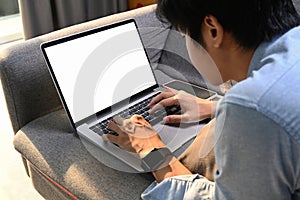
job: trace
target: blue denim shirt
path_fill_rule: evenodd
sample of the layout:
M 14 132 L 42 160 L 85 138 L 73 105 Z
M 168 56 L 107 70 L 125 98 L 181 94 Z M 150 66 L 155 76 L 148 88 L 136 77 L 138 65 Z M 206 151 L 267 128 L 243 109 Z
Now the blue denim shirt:
M 297 27 L 268 43 L 262 43 L 256 50 L 249 67 L 248 78 L 234 86 L 219 103 L 216 114 L 215 141 L 216 139 L 215 152 L 217 167 L 214 184 L 201 175 L 179 176 L 167 179 L 159 184 L 155 182 L 150 185 L 142 195 L 142 199 L 240 199 L 244 200 L 251 199 L 300 199 L 300 27 Z

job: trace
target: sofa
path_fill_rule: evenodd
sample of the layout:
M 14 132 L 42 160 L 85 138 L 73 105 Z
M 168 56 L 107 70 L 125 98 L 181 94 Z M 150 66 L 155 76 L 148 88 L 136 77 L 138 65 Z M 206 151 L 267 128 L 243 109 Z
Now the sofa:
M 46 199 L 126 199 L 130 200 L 139 199 L 141 194 L 154 179 L 151 174 L 142 174 L 128 173 L 112 169 L 99 162 L 84 146 L 82 142 L 75 134 L 69 122 L 47 68 L 40 49 L 40 44 L 44 42 L 129 18 L 135 18 L 139 28 L 143 42 L 152 65 L 155 74 L 159 83 L 162 84 L 174 79 L 178 79 L 213 89 L 218 91 L 218 88 L 208 85 L 191 64 L 186 50 L 184 37 L 177 33 L 169 24 L 160 22 L 155 16 L 155 5 L 145 7 L 117 14 L 72 26 L 19 43 L 0 52 L 0 76 L 14 133 L 14 146 L 21 156 L 27 173 L 37 191 Z M 113 161 L 114 157 L 105 155 L 101 150 L 96 150 L 99 152 Z
M 47 41 L 94 28 L 129 18 L 134 18 L 139 28 L 143 42 L 158 82 L 162 84 L 174 79 L 182 80 L 220 92 L 219 88 L 209 85 L 195 69 L 188 58 L 184 37 L 176 32 L 169 24 L 160 22 L 155 15 L 155 5 L 153 5 L 117 14 L 72 26 L 19 43 L 0 52 L 0 76 L 13 129 L 14 133 L 14 147 L 20 153 L 26 172 L 30 178 L 36 190 L 46 199 L 121 199 L 127 200 L 140 199 L 140 195 L 153 180 L 152 174 L 127 173 L 110 168 L 100 162 L 87 150 L 82 142 L 74 133 L 63 108 L 41 52 L 40 43 Z M 113 157 L 107 155 L 98 148 L 97 152 L 114 162 Z M 299 1 L 295 0 L 296 7 L 299 8 Z

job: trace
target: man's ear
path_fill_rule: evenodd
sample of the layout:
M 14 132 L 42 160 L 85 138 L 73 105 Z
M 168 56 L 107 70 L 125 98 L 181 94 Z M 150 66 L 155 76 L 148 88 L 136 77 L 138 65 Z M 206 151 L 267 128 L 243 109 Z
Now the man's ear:
M 209 15 L 204 18 L 203 26 L 204 36 L 206 40 L 206 44 L 209 44 L 216 48 L 219 48 L 223 42 L 224 30 L 222 26 L 218 21 L 217 18 L 211 15 Z

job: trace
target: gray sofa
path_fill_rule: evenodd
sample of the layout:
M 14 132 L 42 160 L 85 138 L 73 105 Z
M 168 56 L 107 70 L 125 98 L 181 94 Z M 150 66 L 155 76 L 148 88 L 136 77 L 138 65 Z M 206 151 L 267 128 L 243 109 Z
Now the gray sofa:
M 203 86 L 205 83 L 199 74 L 190 63 L 185 47 L 184 37 L 178 34 L 167 24 L 160 23 L 154 13 L 155 5 L 142 8 L 122 13 L 80 24 L 28 40 L 0 52 L 0 75 L 11 121 L 15 133 L 14 144 L 15 148 L 22 156 L 27 173 L 37 191 L 46 199 L 139 199 L 142 192 L 153 180 L 151 174 L 134 174 L 117 171 L 102 164 L 87 151 L 79 138 L 74 135 L 74 131 L 69 124 L 65 111 L 64 111 L 40 50 L 40 44 L 43 42 L 128 18 L 135 18 L 140 29 L 141 36 L 158 80 L 160 84 L 175 79 L 179 79 Z
M 142 192 L 153 180 L 151 174 L 132 174 L 114 170 L 102 164 L 87 151 L 79 138 L 75 136 L 74 131 L 69 124 L 66 114 L 63 109 L 57 93 L 40 50 L 40 46 L 42 42 L 79 32 L 128 18 L 135 18 L 140 29 L 141 35 L 153 68 L 159 83 L 162 84 L 173 79 L 179 79 L 215 90 L 219 89 L 206 84 L 201 76 L 190 63 L 186 50 L 184 38 L 167 24 L 163 24 L 154 16 L 155 5 L 142 8 L 122 13 L 80 24 L 25 41 L 15 46 L 6 49 L 0 52 L 0 76 L 7 103 L 9 114 L 15 135 L 14 142 L 15 149 L 21 154 L 28 175 L 37 191 L 46 199 L 126 199 L 130 200 L 139 199 Z M 300 0 L 294 1 L 299 9 Z

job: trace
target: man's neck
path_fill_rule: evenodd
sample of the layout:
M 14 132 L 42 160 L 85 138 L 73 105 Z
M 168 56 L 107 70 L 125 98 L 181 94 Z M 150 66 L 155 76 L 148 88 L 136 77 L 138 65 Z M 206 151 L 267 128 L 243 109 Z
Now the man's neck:
M 223 65 L 222 65 L 220 70 L 222 75 L 223 80 L 227 81 L 228 80 L 234 80 L 238 82 L 243 80 L 247 78 L 247 76 L 251 60 L 256 49 L 246 50 L 240 48 L 236 48 L 234 49 L 230 49 L 231 52 L 224 55 L 225 56 L 223 61 L 224 61 Z M 221 68 L 223 67 L 224 69 Z
M 248 49 L 243 48 L 237 44 L 237 43 L 233 38 L 231 34 L 226 33 L 224 36 L 222 44 L 218 49 L 210 48 L 212 55 L 217 65 L 222 78 L 223 82 L 225 82 L 229 80 L 234 80 L 238 82 L 243 80 L 247 78 L 247 76 L 250 64 L 256 48 Z

